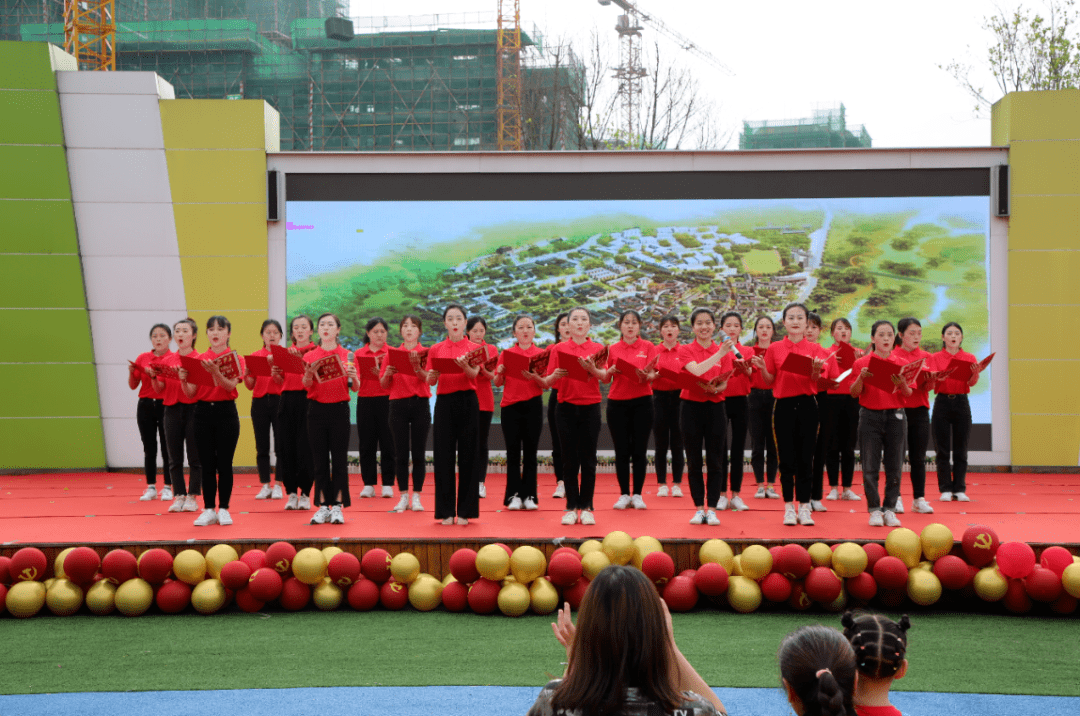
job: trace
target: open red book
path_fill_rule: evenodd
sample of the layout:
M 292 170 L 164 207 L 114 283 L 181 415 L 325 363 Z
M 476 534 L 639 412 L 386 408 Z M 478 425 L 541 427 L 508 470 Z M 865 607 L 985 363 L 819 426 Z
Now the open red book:
M 398 372 L 406 375 L 415 376 L 417 365 L 423 367 L 423 362 L 426 358 L 427 348 L 420 351 L 411 351 L 399 348 L 388 347 L 387 358 L 390 366 L 393 366 Z M 416 365 L 412 362 L 417 361 Z
M 486 360 L 483 364 L 484 369 L 490 372 L 495 370 L 498 364 L 498 353 Z
M 810 356 L 806 356 L 794 353 L 789 353 L 784 362 L 780 367 L 779 370 L 796 374 L 802 376 L 809 377 L 812 375 L 814 359 Z
M 487 360 L 487 355 L 486 346 L 480 345 L 466 353 L 469 367 L 474 367 L 479 366 Z
M 579 364 L 579 356 L 560 351 L 558 354 L 558 367 L 567 371 L 567 378 L 580 381 L 586 381 L 593 379 L 591 374 L 583 367 Z
M 347 374 L 346 368 L 340 357 L 335 353 L 324 357 L 316 361 L 312 365 L 316 379 L 319 383 L 323 383 L 345 377 Z
M 441 357 L 436 357 L 432 359 L 432 368 L 442 374 L 460 374 L 464 373 L 464 369 L 457 363 L 456 359 Z
M 284 373 L 290 374 L 303 375 L 305 371 L 305 363 L 300 357 L 292 353 L 284 347 L 275 344 L 270 347 L 274 365 L 281 368 Z
M 249 374 L 256 377 L 272 377 L 272 370 L 267 356 L 246 355 L 245 361 Z
M 364 355 L 365 356 L 356 355 L 355 359 L 357 374 L 361 380 L 370 380 L 379 377 L 379 366 L 376 356 Z
M 894 363 L 880 358 L 876 355 L 872 355 L 868 366 L 867 367 L 871 375 L 864 380 L 865 385 L 870 385 L 883 391 L 890 394 L 898 387 L 891 381 L 891 376 L 895 375 L 900 376 L 903 366 Z
M 925 363 L 925 358 L 921 358 L 903 365 L 901 368 L 900 376 L 905 383 L 910 384 L 917 381 L 917 376 L 920 374 Z
M 620 357 L 616 359 L 615 366 L 619 373 L 628 378 L 633 380 L 638 383 L 644 383 L 645 381 L 637 372 L 645 368 Z
M 836 344 L 838 347 L 834 353 L 838 366 L 842 370 L 850 369 L 856 360 L 866 353 L 856 349 L 848 343 L 841 342 Z
M 953 358 L 946 369 L 953 369 L 953 373 L 950 377 L 955 380 L 966 382 L 971 379 L 972 371 L 972 366 L 977 365 L 971 362 L 957 358 Z M 977 364 L 980 372 L 990 365 L 997 352 L 992 353 Z
M 212 360 L 217 366 L 225 379 L 238 381 L 243 379 L 244 371 L 238 354 L 234 351 L 230 351 Z
M 534 372 L 540 375 L 545 375 L 548 369 L 551 353 L 551 348 L 549 347 L 541 353 L 529 359 L 529 371 Z
M 531 371 L 532 365 L 534 358 L 527 357 L 515 351 L 503 351 L 504 376 L 508 378 L 524 379 L 521 373 Z
M 187 382 L 196 385 L 206 387 L 214 387 L 215 383 L 211 374 L 204 368 L 200 359 L 194 358 L 190 355 L 185 356 L 180 356 L 181 367 L 187 371 Z
M 162 362 L 156 361 L 150 361 L 149 367 L 156 371 L 159 377 L 168 380 L 179 380 L 178 372 L 180 367 L 173 365 L 167 365 Z

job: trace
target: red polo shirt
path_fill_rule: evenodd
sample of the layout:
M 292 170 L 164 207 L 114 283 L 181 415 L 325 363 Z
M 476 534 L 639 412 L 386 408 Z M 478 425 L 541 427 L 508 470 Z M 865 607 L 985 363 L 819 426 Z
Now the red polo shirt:
M 479 346 L 464 337 L 455 343 L 447 339 L 433 345 L 429 351 L 427 370 L 434 370 L 434 358 L 441 358 L 455 359 L 470 352 Z M 470 378 L 464 373 L 440 373 L 435 394 L 440 395 L 469 390 L 477 391 L 477 384 L 475 378 Z
M 252 398 L 260 398 L 266 395 L 279 395 L 283 389 L 283 385 L 274 380 L 272 376 L 257 376 L 255 379 L 255 384 L 252 389 Z M 252 356 L 266 357 L 270 355 L 270 351 L 264 348 L 252 353 Z
M 164 399 L 168 387 L 167 384 L 161 393 L 155 391 L 152 384 L 154 380 L 146 373 L 145 368 L 152 362 L 158 362 L 163 363 L 170 352 L 168 351 L 161 356 L 157 356 L 151 351 L 140 354 L 136 359 L 135 364 L 140 370 L 138 374 L 140 378 L 140 386 L 138 398 Z
M 385 343 L 379 351 L 372 351 L 369 343 L 354 353 L 354 358 L 359 384 L 357 393 L 359 397 L 375 397 L 388 396 L 392 393 L 390 388 L 382 388 L 379 378 L 374 375 L 368 370 L 361 370 L 358 360 L 359 356 L 376 357 L 380 360 L 380 366 L 385 367 L 386 363 L 387 347 Z
M 725 398 L 733 397 L 746 396 L 750 393 L 752 372 L 750 376 L 737 369 L 729 379 L 727 387 L 724 394 Z M 734 347 L 743 360 L 748 361 L 754 356 L 754 350 L 736 343 Z M 735 355 L 730 353 L 734 366 Z
M 791 341 L 788 336 L 781 341 L 772 343 L 767 350 L 765 357 L 766 368 L 775 378 L 772 386 L 774 397 L 778 399 L 803 395 L 815 396 L 818 392 L 816 382 L 807 377 L 786 371 L 781 371 L 780 367 L 791 353 L 804 356 L 823 359 L 827 357 L 823 348 L 818 344 L 811 342 L 805 338 L 797 343 Z
M 591 377 L 586 381 L 574 380 L 567 377 L 556 382 L 555 386 L 558 390 L 558 403 L 566 402 L 578 405 L 588 405 L 600 403 L 601 397 L 598 379 Z M 587 338 L 580 346 L 572 339 L 554 345 L 551 349 L 551 353 L 548 369 L 548 375 L 552 374 L 559 366 L 558 353 L 565 353 L 572 356 L 586 358 L 597 352 L 600 348 L 598 344 Z
M 503 391 L 500 405 L 504 407 L 528 400 L 541 395 L 543 391 L 542 387 L 533 380 L 524 378 L 519 374 L 515 376 L 509 371 L 504 371 L 504 378 Z M 517 344 L 501 352 L 499 359 L 499 365 L 505 365 L 505 356 L 509 353 L 531 358 L 541 354 L 543 349 L 538 348 L 535 344 L 526 350 L 522 350 Z
M 347 376 L 320 383 L 317 379 L 313 379 L 311 386 L 308 390 L 308 399 L 323 403 L 333 403 L 346 402 L 350 400 Z M 320 346 L 305 353 L 302 360 L 310 364 L 330 355 L 338 355 L 343 365 L 348 365 L 348 352 L 344 347 L 338 346 L 329 352 Z
M 919 347 L 910 352 L 901 347 L 894 348 L 892 356 L 899 364 L 908 364 L 921 358 L 926 359 L 923 366 L 923 370 L 931 370 L 931 362 L 933 355 Z M 902 403 L 905 408 L 929 407 L 928 391 L 925 387 L 919 388 L 917 379 L 912 385 L 912 395 L 905 398 L 901 397 Z
M 238 392 L 235 386 L 231 391 L 227 391 L 219 386 L 215 385 L 214 387 L 200 387 L 197 396 L 199 400 L 209 402 L 216 402 L 230 400 L 236 400 L 238 396 Z M 197 356 L 199 360 L 213 360 L 232 351 L 227 345 L 222 351 L 218 352 L 211 350 Z M 240 367 L 240 376 L 244 374 L 246 365 L 243 357 L 238 355 Z M 242 378 L 238 381 L 237 386 L 242 382 Z
M 933 370 L 938 371 L 945 370 L 954 358 L 975 363 L 979 362 L 974 355 L 961 350 L 955 355 L 950 354 L 947 350 L 943 349 L 932 355 Z M 935 390 L 936 394 L 970 394 L 970 388 L 966 380 L 961 380 L 950 377 L 937 382 Z
M 299 391 L 306 390 L 303 385 L 303 374 L 292 374 L 286 373 L 284 376 L 284 382 L 282 386 L 282 391 Z M 298 351 L 301 357 L 317 347 L 315 343 L 310 343 L 300 349 L 294 345 L 289 349 Z
M 864 381 L 862 393 L 858 397 L 859 402 L 862 407 L 872 410 L 890 410 L 903 408 L 903 396 L 898 392 L 886 392 Z M 868 368 L 873 354 L 872 352 L 855 361 L 852 370 L 853 375 L 858 376 L 864 368 Z M 887 360 L 898 365 L 902 365 L 901 361 L 896 359 L 895 354 L 891 354 Z
M 639 337 L 631 345 L 621 339 L 610 347 L 609 354 L 608 367 L 615 365 L 618 357 L 636 366 L 643 368 L 652 358 L 656 350 L 656 346 L 649 341 Z M 608 396 L 612 400 L 627 400 L 652 395 L 653 387 L 647 381 L 639 382 L 636 375 L 625 375 L 618 373 L 612 377 L 612 381 Z
M 659 355 L 657 362 L 657 369 L 663 368 L 677 372 L 682 369 L 683 364 L 681 350 L 683 346 L 677 343 L 674 347 L 669 349 L 663 343 L 655 347 L 655 353 Z M 652 382 L 652 389 L 655 391 L 665 391 L 678 390 L 679 388 L 675 382 L 659 376 Z
M 391 384 L 389 396 L 391 401 L 414 397 L 430 398 L 430 387 L 425 380 L 414 374 L 410 375 L 395 372 L 390 378 Z M 423 346 L 418 343 L 411 351 L 416 352 L 424 350 Z M 386 368 L 390 363 L 386 362 L 383 366 L 383 373 L 385 376 Z
M 696 339 L 682 347 L 681 354 L 683 366 L 691 362 L 701 363 L 711 357 L 721 348 L 714 340 L 707 348 L 701 346 Z M 723 402 L 725 398 L 725 393 L 707 393 L 696 387 L 692 389 L 683 389 L 680 394 L 681 399 L 696 402 Z M 733 357 L 729 352 L 712 368 L 698 378 L 703 382 L 707 382 L 713 378 L 733 368 Z
M 482 412 L 494 412 L 494 401 L 492 383 L 482 372 L 476 376 L 476 381 L 479 409 Z M 486 361 L 499 354 L 496 346 L 485 343 L 482 344 L 485 348 Z

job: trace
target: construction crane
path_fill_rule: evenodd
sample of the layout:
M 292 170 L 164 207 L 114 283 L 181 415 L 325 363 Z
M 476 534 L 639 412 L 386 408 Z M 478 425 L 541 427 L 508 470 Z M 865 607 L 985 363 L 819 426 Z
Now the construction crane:
M 729 75 L 733 74 L 731 70 L 712 54 L 684 36 L 668 27 L 657 17 L 641 9 L 639 5 L 628 0 L 597 0 L 603 7 L 613 3 L 623 10 L 616 23 L 615 28 L 620 38 L 620 61 L 614 76 L 618 81 L 617 93 L 621 100 L 624 118 L 625 141 L 635 142 L 639 130 L 638 121 L 642 80 L 648 73 L 641 64 L 640 36 L 645 24 L 674 42 L 682 49 L 693 54 Z
M 80 70 L 116 70 L 116 27 L 114 7 L 114 0 L 64 0 L 64 49 L 76 58 Z
M 502 151 L 519 151 L 523 150 L 521 48 L 520 0 L 498 0 L 498 20 L 496 42 L 497 106 L 497 150 Z

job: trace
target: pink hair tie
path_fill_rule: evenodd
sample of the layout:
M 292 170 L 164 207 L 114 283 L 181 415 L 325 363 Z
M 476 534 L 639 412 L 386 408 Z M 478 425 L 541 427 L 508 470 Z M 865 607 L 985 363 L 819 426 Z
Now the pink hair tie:
M 823 674 L 827 673 L 832 674 L 831 670 L 827 668 L 824 668 L 819 670 L 816 672 L 816 676 L 819 680 Z

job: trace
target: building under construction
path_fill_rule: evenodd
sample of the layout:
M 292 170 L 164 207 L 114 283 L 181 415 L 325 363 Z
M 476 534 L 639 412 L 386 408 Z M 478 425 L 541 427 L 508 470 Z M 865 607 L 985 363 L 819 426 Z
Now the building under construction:
M 348 0 L 115 0 L 116 67 L 118 70 L 153 70 L 175 87 L 176 98 L 264 99 L 281 114 L 281 150 L 373 151 L 493 150 L 499 147 L 496 13 L 358 18 L 342 22 L 347 16 Z M 60 46 L 64 44 L 63 0 L 0 0 L 0 40 L 47 41 Z M 555 70 L 546 61 L 542 38 L 536 30 L 521 33 L 524 90 L 544 93 L 555 87 L 560 95 L 559 103 L 526 102 L 528 106 L 564 105 L 580 80 L 581 64 L 561 62 Z M 528 118 L 537 127 L 547 127 L 545 136 L 557 138 L 547 148 L 574 148 L 562 135 L 570 135 L 569 126 L 553 126 L 551 117 Z M 560 115 L 555 125 L 569 124 L 573 113 Z
M 815 109 L 811 118 L 783 120 L 744 121 L 744 128 L 739 138 L 739 150 L 763 149 L 842 148 L 871 148 L 871 138 L 864 125 L 847 125 L 844 105 Z

